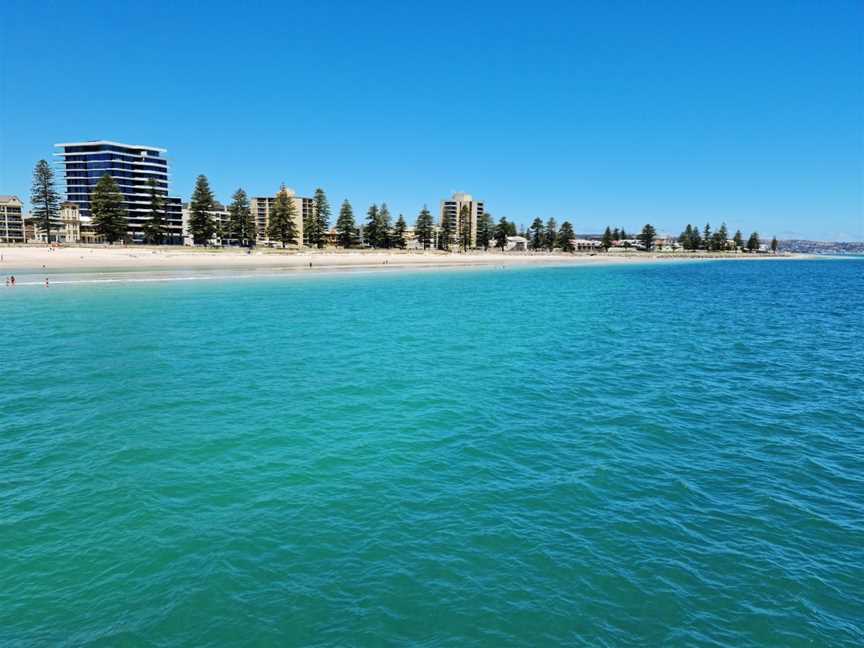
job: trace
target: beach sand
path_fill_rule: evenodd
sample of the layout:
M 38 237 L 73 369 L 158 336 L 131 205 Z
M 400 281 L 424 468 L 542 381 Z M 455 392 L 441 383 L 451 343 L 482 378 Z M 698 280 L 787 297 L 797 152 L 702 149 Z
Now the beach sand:
M 320 250 L 286 251 L 270 249 L 254 249 L 250 255 L 246 250 L 139 246 L 62 247 L 50 249 L 46 246 L 0 246 L 0 275 L 6 276 L 17 273 L 28 274 L 109 273 L 113 275 L 128 273 L 153 273 L 161 276 L 170 271 L 189 273 L 221 270 L 230 275 L 231 271 L 267 270 L 326 271 L 357 269 L 408 269 L 501 266 L 558 266 L 628 264 L 696 261 L 708 258 L 739 259 L 779 259 L 802 258 L 806 255 L 693 255 L 685 253 L 665 253 L 592 254 L 475 252 L 461 253 L 354 250 Z

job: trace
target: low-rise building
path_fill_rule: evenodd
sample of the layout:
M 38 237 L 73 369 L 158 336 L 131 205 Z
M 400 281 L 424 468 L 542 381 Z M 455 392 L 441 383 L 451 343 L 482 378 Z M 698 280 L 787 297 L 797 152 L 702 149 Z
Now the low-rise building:
M 25 242 L 25 228 L 23 212 L 23 204 L 17 196 L 9 195 L 0 195 L 0 242 L 5 243 L 21 243 Z
M 503 249 L 504 252 L 523 252 L 528 250 L 528 240 L 526 237 L 518 236 L 507 236 L 506 241 L 507 241 Z M 502 250 L 502 247 L 496 245 L 495 250 Z M 495 245 L 494 239 L 491 244 Z
M 575 251 L 585 252 L 586 251 L 596 251 L 602 248 L 602 241 L 592 239 L 580 238 L 571 239 L 571 243 L 573 246 Z

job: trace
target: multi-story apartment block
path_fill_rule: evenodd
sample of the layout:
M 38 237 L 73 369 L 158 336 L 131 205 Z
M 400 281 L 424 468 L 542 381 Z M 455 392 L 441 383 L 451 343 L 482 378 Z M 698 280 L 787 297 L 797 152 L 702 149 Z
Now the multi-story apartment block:
M 67 201 L 79 205 L 81 223 L 91 223 L 91 198 L 93 190 L 101 177 L 107 173 L 115 180 L 124 199 L 130 238 L 136 242 L 142 242 L 144 238 L 143 227 L 150 217 L 150 194 L 149 181 L 154 179 L 157 193 L 165 200 L 167 243 L 182 244 L 182 210 L 180 198 L 169 197 L 169 168 L 164 149 L 139 145 L 131 145 L 103 140 L 93 141 L 55 144 L 62 151 L 56 154 L 64 168 Z
M 25 242 L 24 221 L 22 210 L 23 204 L 16 196 L 6 195 L 0 195 L 0 242 L 5 243 L 21 243 Z
M 477 233 L 478 219 L 484 212 L 484 203 L 476 200 L 468 193 L 454 193 L 451 199 L 441 201 L 441 207 L 440 226 L 444 226 L 445 222 L 449 222 L 451 232 L 455 240 L 459 239 L 464 226 L 468 228 L 469 234 L 469 247 L 473 248 L 477 247 Z M 468 222 L 462 225 L 463 207 L 466 207 Z
M 268 233 L 270 211 L 276 197 L 252 197 L 250 201 L 250 208 L 256 224 L 258 244 L 270 244 Z M 314 202 L 312 198 L 296 196 L 296 192 L 289 188 L 283 188 L 293 201 L 297 215 L 295 226 L 297 230 L 298 244 L 302 244 L 304 233 L 304 222 L 314 215 Z

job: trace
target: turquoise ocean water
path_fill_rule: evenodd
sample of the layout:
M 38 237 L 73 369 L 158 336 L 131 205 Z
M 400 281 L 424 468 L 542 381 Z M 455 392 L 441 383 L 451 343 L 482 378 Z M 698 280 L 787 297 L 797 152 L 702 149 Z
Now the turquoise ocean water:
M 0 295 L 0 645 L 30 645 L 687 646 L 861 646 L 864 640 L 864 260 L 823 260 L 269 277 L 183 282 L 19 286 Z

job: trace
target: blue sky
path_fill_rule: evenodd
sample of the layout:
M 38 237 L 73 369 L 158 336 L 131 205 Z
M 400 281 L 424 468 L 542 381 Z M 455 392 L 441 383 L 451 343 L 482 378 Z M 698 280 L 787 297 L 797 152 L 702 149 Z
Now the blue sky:
M 252 194 L 273 194 L 282 181 L 307 196 L 322 185 L 335 207 L 347 196 L 358 214 L 381 200 L 412 221 L 424 202 L 437 211 L 438 201 L 454 191 L 467 191 L 486 201 L 489 212 L 527 224 L 536 216 L 570 220 L 578 232 L 596 232 L 609 223 L 635 230 L 650 221 L 662 231 L 678 232 L 686 222 L 720 224 L 769 236 L 864 240 L 864 4 L 858 0 L 819 2 L 563 2 L 559 3 L 283 2 L 7 2 L 0 9 L 0 191 L 28 198 L 32 168 L 38 159 L 51 157 L 54 142 L 107 139 L 169 148 L 173 194 L 188 199 L 197 173 L 207 174 L 219 199 L 226 201 L 239 185 Z

